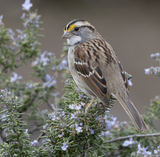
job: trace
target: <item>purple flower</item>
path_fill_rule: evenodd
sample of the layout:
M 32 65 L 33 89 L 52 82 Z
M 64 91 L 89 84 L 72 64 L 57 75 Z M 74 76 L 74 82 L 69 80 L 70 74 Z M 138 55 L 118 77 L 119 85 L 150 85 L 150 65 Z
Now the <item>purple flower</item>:
M 12 29 L 9 29 L 8 32 L 9 35 L 11 35 L 15 36 L 15 34 Z
M 103 120 L 98 116 L 97 115 L 96 119 L 101 122 L 103 122 Z
M 49 114 L 49 118 L 53 121 L 55 121 L 57 119 L 56 114 L 55 112 L 51 112 L 53 113 Z
M 48 125 L 49 124 L 45 124 L 44 126 L 43 124 L 43 130 L 46 130 Z
M 1 116 L 1 119 L 2 117 L 1 121 L 6 121 L 8 116 L 9 115 L 3 114 Z
M 155 54 L 151 54 L 150 57 L 153 58 L 155 57 Z
M 154 154 L 158 154 L 158 151 L 156 150 L 154 150 Z
M 160 57 L 160 53 L 158 51 L 155 55 L 156 57 Z
M 139 142 L 138 147 L 137 154 L 139 154 L 142 148 L 141 149 L 141 144 Z
M 83 132 L 82 127 L 77 127 L 76 130 L 78 133 L 81 132 Z
M 104 118 L 105 120 L 106 125 L 107 123 L 106 130 L 110 130 L 113 125 L 114 127 L 117 117 L 112 117 L 114 116 L 111 117 L 112 121 L 108 120 L 109 115 L 108 117 L 106 114 Z
M 150 74 L 150 68 L 146 69 L 143 70 L 145 70 L 145 74 L 148 75 Z
M 56 79 L 56 75 L 52 80 L 51 82 L 51 76 L 48 74 L 46 74 L 46 82 L 43 83 L 43 86 L 47 86 L 49 89 L 52 85 L 53 86 L 57 83 Z
M 83 122 L 82 122 L 78 125 L 83 126 Z
M 80 96 L 79 100 L 83 99 L 84 95 L 83 92 Z
M 123 124 L 124 125 L 126 126 L 128 124 L 127 121 L 124 121 Z
M 22 31 L 20 29 L 16 29 L 16 31 L 20 34 L 22 34 Z
M 0 17 L 0 26 L 4 25 L 3 24 L 2 20 L 3 16 L 2 14 Z
M 102 130 L 101 135 L 105 137 L 109 137 L 110 132 L 109 131 L 105 132 L 103 131 Z
M 61 113 L 62 116 L 65 116 L 65 112 L 63 110 Z
M 13 76 L 13 77 L 10 78 L 10 82 L 15 82 L 16 80 L 20 80 L 24 77 L 21 76 L 18 76 L 18 74 L 14 72 L 12 72 Z
M 106 108 L 108 109 L 104 112 L 106 113 L 109 113 L 110 112 L 110 108 Z
M 85 104 L 86 103 L 81 102 L 81 106 L 83 106 L 84 108 Z
M 90 129 L 90 134 L 94 134 L 94 130 Z
M 66 150 L 68 146 L 66 142 L 64 142 L 62 147 L 61 147 L 63 151 L 67 151 Z
M 58 135 L 59 139 L 61 137 L 63 137 L 64 133 L 63 131 L 62 133 Z
M 49 60 L 49 58 L 45 57 L 45 56 L 47 52 L 48 51 L 44 51 L 41 55 L 40 58 L 40 62 L 43 63 L 43 66 L 47 65 Z
M 150 57 L 155 59 L 156 57 L 160 57 L 160 53 L 158 52 L 154 54 L 149 55 L 151 56 Z
M 54 72 L 56 69 L 56 67 L 54 65 L 52 69 Z
M 76 118 L 76 117 L 72 112 L 71 115 L 70 119 L 72 119 Z
M 37 140 L 33 140 L 35 141 L 31 142 L 33 146 L 37 146 L 38 145 L 38 141 Z
M 25 10 L 29 10 L 33 5 L 34 4 L 30 3 L 30 0 L 25 0 L 25 1 L 22 5 L 23 9 Z
M 21 17 L 19 18 L 24 19 L 25 19 L 26 15 L 26 13 L 23 13 Z
M 44 139 L 43 138 L 42 143 L 50 142 L 52 140 L 48 139 Z
M 108 126 L 106 126 L 106 128 L 104 129 L 109 130 L 111 129 L 111 126 L 108 122 Z
M 153 69 L 155 76 L 159 71 L 159 67 L 154 67 Z
M 107 120 L 109 116 L 105 115 L 104 120 L 105 118 L 105 123 L 107 123 L 109 121 Z
M 113 121 L 111 121 L 112 125 L 112 127 L 115 123 L 117 119 L 117 117 L 112 117 L 114 116 L 111 117 Z
M 32 62 L 32 66 L 36 66 L 38 63 L 42 63 L 43 65 L 44 66 L 48 64 L 49 60 L 49 58 L 45 57 L 45 56 L 47 52 L 48 51 L 44 51 L 40 56 L 40 59 L 38 56 L 35 61 Z M 33 45 L 34 45 L 34 44 L 33 43 Z
M 77 133 L 82 132 L 83 131 L 81 126 L 80 128 L 78 125 L 79 124 L 75 124 L 76 129 Z
M 69 106 L 70 109 L 74 109 L 74 104 L 72 104 L 70 105 Z
M 75 109 L 78 110 L 82 109 L 81 108 L 81 105 L 75 105 Z
M 31 63 L 31 64 L 33 67 L 37 65 L 39 62 L 39 58 L 37 56 L 36 60 Z M 20 40 L 23 39 L 21 37 L 23 36 L 19 36 Z
M 70 110 L 71 109 L 80 110 L 81 109 L 81 105 L 77 105 L 71 104 L 73 105 L 69 105 Z
M 132 140 L 134 139 L 132 138 L 128 139 L 130 140 L 125 140 L 123 144 L 123 146 L 127 147 L 128 146 L 133 144 L 134 143 L 136 142 Z
M 28 133 L 28 129 L 25 129 L 25 133 Z
M 28 83 L 26 84 L 27 88 L 32 88 L 34 86 L 30 83 Z
M 143 153 L 141 153 L 145 156 L 143 157 L 149 157 L 147 156 L 153 154 L 149 151 L 145 151 L 147 150 L 147 146 L 146 148 L 143 148 Z
M 60 65 L 60 70 L 64 69 L 65 68 L 67 64 L 67 60 L 63 59 Z
M 15 39 L 14 38 L 15 34 L 12 29 L 9 29 L 8 32 L 8 34 L 11 40 L 12 38 L 13 42 Z
M 144 148 L 144 146 L 142 149 L 140 142 L 138 145 L 138 149 L 137 154 L 138 154 L 142 153 L 141 154 L 145 156 L 143 157 L 149 157 L 147 156 L 153 154 L 149 151 L 146 151 L 148 147 Z

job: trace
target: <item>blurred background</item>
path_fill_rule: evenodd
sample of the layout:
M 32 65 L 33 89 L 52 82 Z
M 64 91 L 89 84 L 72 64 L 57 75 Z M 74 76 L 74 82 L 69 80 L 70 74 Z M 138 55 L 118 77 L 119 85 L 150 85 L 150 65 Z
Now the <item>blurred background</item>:
M 63 44 L 66 41 L 61 38 L 64 26 L 73 19 L 85 19 L 95 26 L 99 33 L 111 44 L 115 51 L 125 70 L 132 75 L 133 86 L 130 92 L 130 97 L 141 114 L 145 112 L 144 106 L 150 106 L 150 100 L 159 94 L 160 80 L 155 76 L 146 76 L 143 69 L 153 66 L 157 66 L 157 64 L 154 60 L 150 58 L 150 54 L 160 52 L 160 1 L 158 0 L 150 1 L 152 0 L 81 0 L 77 1 L 73 0 L 30 0 L 33 4 L 32 11 L 38 10 L 38 14 L 42 14 L 42 18 L 44 31 L 40 32 L 46 37 L 40 39 L 42 52 L 46 50 L 55 53 L 58 59 L 60 57 Z M 19 17 L 23 14 L 22 7 L 24 0 L 0 0 L 0 15 L 4 15 L 3 20 L 6 27 L 10 28 L 14 31 L 17 29 L 23 29 L 22 22 Z M 129 119 L 127 115 L 120 105 L 117 101 L 111 111 L 112 114 L 122 121 L 128 121 Z M 29 64 L 18 70 L 18 74 L 23 76 L 24 80 L 27 80 L 31 71 L 29 62 Z M 59 91 L 64 87 L 59 80 L 58 89 Z

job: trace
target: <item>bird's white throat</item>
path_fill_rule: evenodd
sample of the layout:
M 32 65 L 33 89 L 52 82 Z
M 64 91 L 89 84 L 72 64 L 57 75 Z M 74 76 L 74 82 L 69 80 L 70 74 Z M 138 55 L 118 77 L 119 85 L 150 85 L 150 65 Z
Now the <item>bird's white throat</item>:
M 82 38 L 79 36 L 73 36 L 67 39 L 67 44 L 70 46 L 72 46 L 81 42 Z

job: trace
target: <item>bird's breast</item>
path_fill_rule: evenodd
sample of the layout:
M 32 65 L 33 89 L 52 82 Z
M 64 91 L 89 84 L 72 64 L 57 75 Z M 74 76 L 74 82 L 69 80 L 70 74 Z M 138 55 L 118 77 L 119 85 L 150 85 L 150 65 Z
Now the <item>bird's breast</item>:
M 68 61 L 70 73 L 72 74 L 74 80 L 78 86 L 81 90 L 83 92 L 90 97 L 94 97 L 94 95 L 87 87 L 83 82 L 81 77 L 77 72 L 74 65 L 75 56 L 74 55 L 75 46 L 70 46 L 68 50 Z

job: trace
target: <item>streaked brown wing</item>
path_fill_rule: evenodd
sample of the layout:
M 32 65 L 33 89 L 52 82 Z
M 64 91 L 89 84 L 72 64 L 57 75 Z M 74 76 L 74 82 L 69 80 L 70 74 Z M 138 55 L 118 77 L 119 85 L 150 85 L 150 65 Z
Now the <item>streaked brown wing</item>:
M 97 52 L 101 50 L 99 49 L 94 49 L 96 48 L 95 45 L 91 46 L 86 49 L 85 50 L 83 46 L 86 46 L 87 42 L 85 45 L 77 46 L 75 49 L 75 56 L 74 65 L 77 72 L 81 78 L 83 82 L 88 88 L 91 92 L 102 100 L 102 102 L 103 102 L 108 105 L 109 103 L 107 99 L 107 83 L 103 75 L 99 66 L 99 61 L 100 61 L 102 57 L 103 59 L 106 58 L 104 53 L 99 53 Z M 106 60 L 106 64 L 108 61 L 109 60 Z M 100 54 L 102 55 L 99 55 Z
M 75 67 L 79 75 L 83 77 L 82 78 L 85 82 L 88 86 L 89 84 L 90 89 L 95 93 L 102 97 L 106 96 L 107 90 L 106 85 L 106 81 L 102 76 L 101 70 L 100 70 L 98 66 L 93 68 L 93 67 L 89 66 L 85 63 L 82 63 L 79 59 L 75 58 Z M 91 81 L 91 86 L 90 84 Z M 95 90 L 96 88 L 96 92 Z
M 88 87 L 91 92 L 102 100 L 105 104 L 109 105 L 109 103 L 107 99 L 107 88 L 106 84 L 107 85 L 106 81 L 102 75 L 100 68 L 98 66 L 94 67 L 89 66 L 86 64 L 81 62 L 79 59 L 75 58 L 75 67 L 77 71 L 77 72 L 80 76 L 85 85 Z

